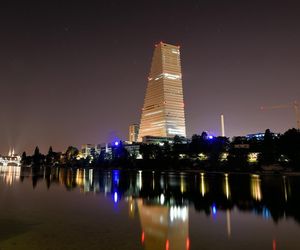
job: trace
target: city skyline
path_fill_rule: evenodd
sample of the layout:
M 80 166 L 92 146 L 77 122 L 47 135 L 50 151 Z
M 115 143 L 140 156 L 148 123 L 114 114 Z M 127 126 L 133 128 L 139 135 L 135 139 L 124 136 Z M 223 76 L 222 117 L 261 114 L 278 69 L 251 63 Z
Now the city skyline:
M 293 109 L 260 110 L 261 106 L 288 104 L 300 99 L 299 78 L 300 56 L 299 5 L 293 1 L 269 4 L 265 1 L 222 2 L 224 1 L 154 2 L 142 3 L 135 1 L 128 3 L 116 1 L 86 5 L 78 3 L 71 4 L 48 1 L 41 3 L 4 3 L 0 11 L 2 43 L 0 65 L 0 83 L 2 95 L 0 102 L 0 154 L 7 154 L 9 149 L 14 147 L 16 152 L 26 151 L 31 154 L 37 144 L 45 154 L 50 145 L 57 151 L 63 151 L 70 145 L 94 144 L 118 138 L 127 139 L 129 124 L 139 122 L 150 62 L 154 44 L 162 41 L 180 45 L 182 49 L 182 63 L 185 101 L 187 136 L 204 131 L 208 131 L 213 134 L 220 134 L 220 114 L 224 114 L 226 136 L 241 135 L 263 131 L 268 128 L 275 132 L 283 132 L 289 128 L 296 126 Z

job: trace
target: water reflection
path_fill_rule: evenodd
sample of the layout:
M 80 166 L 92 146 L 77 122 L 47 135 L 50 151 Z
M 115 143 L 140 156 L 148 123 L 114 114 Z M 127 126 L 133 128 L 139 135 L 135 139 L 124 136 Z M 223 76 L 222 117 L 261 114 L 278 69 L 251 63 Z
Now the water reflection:
M 19 180 L 20 179 L 21 167 L 17 166 L 4 166 L 0 165 L 0 177 L 2 177 L 4 182 L 8 185 L 11 186 L 14 182 Z
M 149 204 L 140 198 L 136 200 L 139 214 L 142 231 L 141 241 L 144 246 L 145 244 L 145 249 L 185 249 L 189 249 L 189 234 L 188 211 L 188 206 L 162 206 L 159 204 Z
M 191 244 L 189 235 L 190 213 L 191 208 L 197 212 L 205 214 L 215 220 L 219 220 L 218 213 L 223 214 L 226 221 L 223 229 L 229 239 L 236 233 L 232 228 L 232 214 L 235 209 L 253 214 L 264 220 L 272 220 L 276 223 L 287 218 L 291 218 L 300 224 L 300 199 L 298 195 L 300 188 L 300 176 L 281 176 L 237 174 L 209 174 L 198 172 L 123 171 L 118 170 L 102 171 L 94 169 L 43 168 L 39 169 L 8 167 L 0 167 L 0 178 L 6 185 L 12 185 L 17 181 L 31 180 L 34 187 L 45 184 L 50 189 L 53 184 L 64 185 L 68 191 L 79 189 L 83 193 L 104 194 L 117 206 L 120 201 L 128 202 L 128 214 L 130 218 L 139 218 L 141 229 L 141 243 L 145 249 L 189 249 Z
M 262 197 L 261 190 L 261 183 L 260 176 L 258 175 L 251 175 L 251 194 L 253 199 L 259 201 L 261 201 Z

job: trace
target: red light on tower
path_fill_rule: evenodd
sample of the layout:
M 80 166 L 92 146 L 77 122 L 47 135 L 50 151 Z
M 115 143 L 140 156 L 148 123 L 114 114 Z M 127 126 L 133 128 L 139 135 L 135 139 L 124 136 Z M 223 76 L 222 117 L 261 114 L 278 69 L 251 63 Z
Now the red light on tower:
M 169 250 L 169 244 L 170 246 L 169 240 L 166 240 L 166 250 Z
M 146 233 L 142 232 L 141 240 L 142 244 L 144 243 L 145 239 L 145 234 Z
M 190 239 L 188 237 L 186 240 L 186 249 L 189 250 L 190 248 Z

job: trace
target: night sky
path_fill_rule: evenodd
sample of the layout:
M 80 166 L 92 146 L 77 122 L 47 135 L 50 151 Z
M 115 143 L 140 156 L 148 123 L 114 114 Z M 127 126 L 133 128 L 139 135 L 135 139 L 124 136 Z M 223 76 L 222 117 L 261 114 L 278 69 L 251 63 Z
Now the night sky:
M 139 123 L 141 110 L 145 93 L 152 55 L 155 43 L 162 41 L 181 46 L 181 53 L 187 132 L 188 136 L 206 130 L 217 135 L 220 134 L 220 113 L 225 114 L 225 131 L 227 136 L 240 135 L 263 131 L 268 128 L 275 132 L 282 132 L 296 125 L 293 109 L 285 109 L 261 111 L 260 106 L 287 104 L 300 99 L 300 4 L 295 1 L 216 1 L 212 0 L 190 1 L 98 1 L 94 3 L 90 1 L 1 1 L 0 13 L 0 83 L 1 88 L 0 109 L 0 153 L 6 154 L 13 145 L 20 154 L 25 149 L 30 155 L 37 144 L 44 153 L 52 144 L 54 151 L 63 151 L 69 145 L 80 146 L 85 143 L 99 143 L 111 140 L 116 137 L 127 140 L 128 124 Z

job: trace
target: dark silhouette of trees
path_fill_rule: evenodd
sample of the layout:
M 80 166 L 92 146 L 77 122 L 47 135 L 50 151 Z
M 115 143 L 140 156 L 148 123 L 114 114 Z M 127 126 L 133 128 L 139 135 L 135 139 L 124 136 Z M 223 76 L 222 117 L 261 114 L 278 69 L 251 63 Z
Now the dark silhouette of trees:
M 26 155 L 26 154 L 25 150 L 22 154 L 21 159 L 21 163 L 23 166 L 28 165 L 32 164 L 31 163 L 31 157 Z
M 248 166 L 248 155 L 250 151 L 249 148 L 250 147 L 247 140 L 243 137 L 234 137 L 231 143 L 230 142 L 228 161 L 228 165 L 232 168 L 239 168 L 243 167 L 244 168 Z
M 66 151 L 65 154 L 65 160 L 68 162 L 73 162 L 75 161 L 77 156 L 79 152 L 79 151 L 76 147 L 70 146 L 69 146 Z
M 178 135 L 175 135 L 173 140 L 174 142 L 174 144 L 182 144 L 183 143 L 183 139 L 185 139 Z
M 51 145 L 48 151 L 48 154 L 46 156 L 46 164 L 48 165 L 52 165 L 54 162 L 54 153 Z
M 209 144 L 210 144 L 207 133 L 203 131 L 201 135 L 194 134 L 192 137 L 192 139 L 190 145 L 190 153 L 193 155 L 201 153 L 207 153 L 209 150 Z
M 300 130 L 293 128 L 294 129 L 290 129 L 287 131 L 280 137 L 279 142 L 280 153 L 288 157 L 292 164 L 296 165 L 300 163 Z
M 209 147 L 210 157 L 210 161 L 215 164 L 220 160 L 221 154 L 227 152 L 229 145 L 229 138 L 220 136 L 212 139 L 208 145 L 211 147 Z
M 161 146 L 157 144 L 142 144 L 140 147 L 140 152 L 145 160 L 154 159 L 162 159 L 163 157 L 163 152 Z
M 276 162 L 279 156 L 278 154 L 277 145 L 278 140 L 275 138 L 273 133 L 271 133 L 270 129 L 267 129 L 265 132 L 264 138 L 262 144 L 261 142 L 261 146 L 260 161 L 262 164 L 272 164 Z
M 39 166 L 43 163 L 44 157 L 41 153 L 40 154 L 39 148 L 37 145 L 34 151 L 34 155 L 32 157 L 32 164 L 35 166 Z

